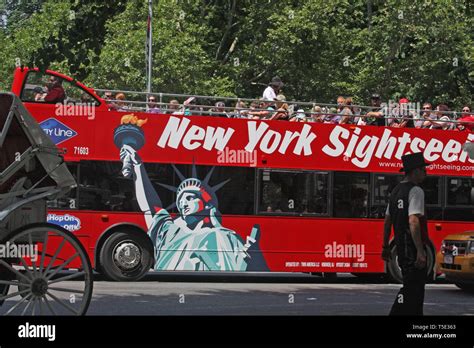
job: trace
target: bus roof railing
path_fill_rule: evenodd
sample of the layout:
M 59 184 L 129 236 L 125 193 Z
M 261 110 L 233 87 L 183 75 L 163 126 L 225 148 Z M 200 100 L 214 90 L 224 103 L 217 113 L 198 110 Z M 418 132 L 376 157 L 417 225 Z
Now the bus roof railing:
M 167 103 L 163 103 L 155 102 L 160 112 L 155 112 L 156 114 L 163 113 L 173 113 L 176 115 L 182 115 L 186 112 L 192 115 L 204 115 L 215 116 L 221 114 L 223 110 L 229 118 L 247 118 L 246 115 L 252 114 L 252 112 L 260 112 L 265 111 L 271 113 L 276 113 L 278 110 L 270 110 L 262 108 L 251 108 L 218 107 L 221 111 L 216 111 L 214 106 L 194 104 L 190 106 L 194 109 L 187 110 L 182 104 L 176 109 L 169 108 Z M 350 119 L 361 118 L 365 119 L 368 118 L 372 119 L 375 116 L 364 114 L 347 114 L 335 113 L 328 111 L 323 111 L 319 112 L 315 111 L 304 111 L 286 110 L 281 113 L 287 113 L 290 118 L 295 117 L 296 114 L 303 114 L 307 117 L 320 116 L 329 116 L 333 117 L 337 116 L 342 117 L 347 117 Z M 456 119 L 443 120 L 439 119 L 428 119 L 421 117 L 417 117 L 391 116 L 389 115 L 382 117 L 387 120 L 396 120 L 403 121 L 407 120 L 420 121 L 429 121 L 436 124 L 451 123 L 456 124 L 460 123 L 465 124 L 469 124 L 474 123 L 474 121 L 460 121 Z M 145 106 L 149 103 L 147 102 L 142 102 L 126 100 L 107 100 L 112 104 L 115 102 L 121 102 L 129 105 L 125 105 L 121 110 L 120 108 L 116 111 L 125 112 L 146 112 L 150 109 Z M 133 104 L 141 104 L 142 106 L 133 107 Z
M 276 103 L 277 101 L 264 100 L 261 98 L 249 98 L 195 95 L 172 93 L 131 91 L 125 90 L 103 89 L 95 89 L 96 92 L 111 93 L 122 93 L 126 95 L 136 95 L 149 97 L 152 96 L 159 97 L 159 102 L 152 102 L 156 105 L 163 111 L 177 111 L 176 109 L 162 108 L 170 104 L 162 101 L 165 98 L 177 98 L 188 99 L 192 97 L 197 99 L 223 101 L 270 103 Z M 411 117 L 402 117 L 392 114 L 393 109 L 388 110 L 390 114 L 383 117 L 387 119 L 422 121 L 431 121 L 437 123 L 459 123 L 457 119 L 463 116 L 473 114 L 470 112 L 442 111 L 403 107 L 403 112 L 415 114 Z M 297 105 L 299 110 L 304 106 L 311 106 L 312 110 L 316 105 L 326 110 L 320 112 L 312 111 L 299 111 L 295 110 L 287 111 L 290 116 L 296 114 L 335 116 L 346 116 L 350 118 L 370 118 L 374 117 L 361 114 L 344 115 L 340 113 L 332 113 L 329 109 L 341 106 L 337 104 L 310 102 L 306 102 L 290 100 L 286 100 L 281 102 L 290 105 Z M 215 107 L 225 111 L 231 111 L 230 114 L 247 114 L 251 111 L 252 112 L 266 111 L 266 108 L 258 108 L 249 109 L 250 106 L 237 108 L 236 106 L 229 106 L 219 107 L 215 105 L 197 104 L 184 105 L 181 101 L 177 110 L 185 109 L 185 107 L 200 108 L 200 110 L 194 112 L 194 114 L 211 115 L 216 115 Z M 127 104 L 128 108 L 120 111 L 147 111 L 150 101 L 128 100 L 108 99 L 107 102 L 114 103 L 122 103 Z M 387 104 L 386 103 L 379 106 L 372 106 L 352 104 L 346 106 L 353 110 L 356 109 L 370 111 L 375 109 L 379 110 L 393 106 L 401 105 L 397 103 Z M 451 115 L 454 119 L 445 120 L 435 119 L 427 119 L 417 115 L 423 113 L 435 113 L 440 112 L 444 116 Z M 460 123 L 474 123 L 470 121 L 463 121 Z M 193 109 L 189 112 L 193 115 Z

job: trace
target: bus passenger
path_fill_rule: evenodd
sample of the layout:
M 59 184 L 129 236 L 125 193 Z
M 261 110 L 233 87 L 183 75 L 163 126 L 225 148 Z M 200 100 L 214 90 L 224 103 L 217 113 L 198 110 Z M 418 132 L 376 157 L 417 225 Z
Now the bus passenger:
M 114 105 L 117 112 L 118 111 L 129 111 L 129 107 L 126 105 L 125 100 L 126 98 L 124 93 L 118 93 L 115 97 L 116 101 L 117 100 Z
M 286 103 L 286 99 L 284 95 L 280 94 L 279 94 L 276 99 L 276 103 L 275 104 L 277 109 L 275 113 L 274 114 L 270 116 L 270 120 L 288 120 L 288 104 Z
M 157 105 L 155 96 L 150 96 L 148 99 L 148 108 L 146 112 L 149 113 L 153 113 L 157 114 L 162 113 L 162 111 L 158 105 Z
M 381 100 L 380 95 L 374 93 L 371 97 L 370 101 L 371 105 L 371 111 L 370 111 L 366 114 L 366 118 L 365 120 L 368 124 L 370 120 L 372 124 L 378 126 L 384 126 L 386 125 L 385 114 L 386 114 L 385 109 L 381 109 Z
M 166 110 L 167 113 L 170 114 L 175 115 L 182 114 L 179 110 L 180 106 L 179 101 L 175 99 L 174 99 L 170 101 Z
M 276 100 L 277 96 L 280 92 L 284 84 L 283 83 L 280 77 L 276 76 L 272 78 L 272 79 L 268 86 L 264 91 L 262 97 L 264 100 L 268 100 L 272 101 Z
M 249 114 L 253 119 L 267 119 L 274 112 L 274 108 L 272 106 L 273 103 L 269 100 L 262 100 L 259 106 L 259 109 L 255 111 L 250 111 Z
M 340 120 L 339 124 L 347 124 L 352 123 L 352 117 L 353 113 L 352 106 L 352 99 L 353 98 L 349 97 L 344 100 L 344 104 L 342 109 L 338 113 L 342 115 L 342 117 Z
M 66 94 L 62 85 L 62 79 L 56 76 L 50 76 L 48 84 L 46 85 L 47 93 L 39 94 L 35 95 L 35 101 L 43 101 L 49 103 L 63 103 L 66 98 Z

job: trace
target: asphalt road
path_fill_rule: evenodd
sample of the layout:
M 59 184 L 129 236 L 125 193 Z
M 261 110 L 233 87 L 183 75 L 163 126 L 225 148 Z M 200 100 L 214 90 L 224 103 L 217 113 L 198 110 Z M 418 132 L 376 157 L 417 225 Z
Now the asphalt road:
M 330 279 L 302 274 L 288 275 L 263 275 L 259 274 L 222 276 L 218 274 L 205 275 L 187 274 L 168 274 L 150 274 L 143 281 L 130 283 L 117 283 L 97 279 L 94 284 L 94 295 L 88 311 L 88 315 L 278 315 L 387 315 L 401 285 L 395 284 L 388 284 L 382 281 L 364 280 L 348 274 L 339 275 L 337 279 Z M 426 286 L 425 315 L 474 315 L 474 295 L 461 291 L 455 286 L 441 280 Z
M 110 282 L 95 276 L 93 296 L 87 315 L 111 315 L 116 316 L 139 315 L 340 315 L 387 315 L 400 287 L 398 284 L 389 284 L 381 280 L 368 280 L 355 277 L 349 274 L 339 274 L 336 280 L 303 274 L 233 274 L 224 276 L 220 274 L 170 273 L 150 273 L 146 278 L 138 282 Z M 439 279 L 436 283 L 427 285 L 425 300 L 425 315 L 474 315 L 474 294 L 463 292 L 453 285 Z M 66 281 L 57 286 L 68 289 L 80 289 L 83 283 L 79 281 Z M 68 300 L 71 295 L 68 291 L 54 292 L 58 298 Z M 7 300 L 5 308 L 9 308 L 18 301 Z

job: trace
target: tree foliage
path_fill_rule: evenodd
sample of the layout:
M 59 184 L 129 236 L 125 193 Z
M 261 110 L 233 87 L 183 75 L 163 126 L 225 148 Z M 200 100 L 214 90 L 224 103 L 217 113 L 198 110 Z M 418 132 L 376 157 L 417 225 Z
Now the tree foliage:
M 444 0 L 330 0 L 153 0 L 153 90 L 162 92 L 253 97 L 259 96 L 265 84 L 276 74 L 285 81 L 284 92 L 288 99 L 308 100 L 332 103 L 339 94 L 355 96 L 357 103 L 365 103 L 372 92 L 380 93 L 385 99 L 406 96 L 411 100 L 449 103 L 453 108 L 472 101 L 474 90 L 474 25 L 471 3 L 467 0 L 450 1 Z M 8 9 L 2 9 L 8 16 L 7 24 L 0 32 L 0 88 L 8 88 L 16 56 L 25 64 L 58 69 L 96 87 L 136 90 L 144 90 L 146 85 L 145 50 L 147 11 L 147 0 L 125 0 L 110 2 L 95 0 L 80 1 L 36 0 L 27 5 L 14 7 L 14 1 L 7 1 Z

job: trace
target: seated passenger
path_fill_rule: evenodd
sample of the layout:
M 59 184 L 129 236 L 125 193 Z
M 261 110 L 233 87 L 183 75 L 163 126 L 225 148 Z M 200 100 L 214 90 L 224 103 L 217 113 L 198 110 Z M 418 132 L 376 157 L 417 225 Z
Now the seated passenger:
M 47 92 L 42 94 L 37 94 L 35 97 L 35 101 L 43 101 L 49 103 L 63 103 L 66 98 L 66 95 L 63 87 L 62 86 L 62 79 L 56 76 L 50 76 L 49 81 L 46 87 Z
M 224 102 L 220 101 L 217 101 L 214 106 L 211 110 L 210 115 L 216 117 L 229 117 L 229 116 L 226 111 L 225 108 L 226 107 Z
M 323 122 L 324 116 L 322 112 L 322 108 L 320 106 L 316 105 L 313 108 L 310 119 L 308 119 L 308 122 L 312 122 L 321 123 Z
M 235 106 L 234 113 L 234 117 L 237 118 L 247 118 L 249 110 L 248 111 L 247 104 L 243 101 L 238 101 Z
M 371 97 L 370 101 L 371 105 L 371 111 L 370 111 L 366 114 L 367 118 L 365 120 L 366 123 L 378 126 L 385 126 L 386 124 L 385 115 L 386 117 L 386 108 L 382 108 L 381 105 L 381 100 L 380 95 L 374 93 Z
M 353 98 L 349 97 L 345 99 L 343 97 L 344 103 L 342 106 L 342 109 L 338 112 L 341 116 L 341 118 L 339 122 L 339 124 L 347 124 L 352 123 L 352 117 L 353 113 L 352 104 L 352 99 Z
M 447 112 L 449 111 L 449 107 L 445 104 L 441 104 L 436 107 L 436 116 L 438 120 L 435 120 L 427 121 L 431 123 L 430 129 L 441 129 L 445 130 L 450 129 L 452 124 L 451 124 L 449 116 Z
M 280 94 L 279 94 L 276 99 L 276 103 L 275 103 L 277 110 L 274 114 L 270 116 L 270 120 L 288 120 L 288 104 L 286 103 L 286 99 L 284 95 Z
M 334 108 L 330 108 L 324 118 L 324 123 L 336 124 L 340 124 L 339 123 L 341 119 L 341 116 L 337 113 L 337 109 L 333 107 Z
M 407 98 L 401 98 L 397 107 L 393 111 L 391 116 L 394 118 L 389 119 L 389 125 L 396 128 L 414 128 L 414 122 L 413 120 L 414 116 L 413 112 L 409 108 L 409 102 Z
M 125 103 L 126 97 L 124 93 L 118 93 L 115 98 L 116 98 L 117 102 L 116 100 L 117 111 L 129 111 L 129 106 Z
M 474 132 L 474 115 L 470 114 L 465 114 L 463 108 L 463 113 L 462 117 L 457 120 L 456 129 L 456 130 L 461 131 L 465 131 Z M 468 112 L 470 111 L 465 111 Z
M 298 109 L 296 112 L 295 116 L 290 119 L 290 122 L 306 122 L 306 117 L 305 110 L 303 109 Z
M 168 105 L 166 111 L 169 114 L 177 115 L 181 115 L 184 113 L 180 111 L 180 104 L 178 100 L 174 99 L 168 103 Z
M 436 120 L 437 118 L 436 114 L 431 110 L 433 110 L 432 105 L 431 103 L 424 103 L 422 107 L 423 111 L 422 110 L 421 118 L 424 120 L 417 121 L 415 125 L 417 129 L 418 128 L 429 128 L 431 125 L 431 120 Z
M 272 106 L 273 103 L 269 100 L 262 100 L 259 106 L 259 109 L 254 111 L 250 111 L 249 114 L 253 119 L 266 119 L 270 117 L 273 113 L 274 109 Z
M 156 102 L 156 98 L 154 96 L 150 96 L 148 99 L 148 103 L 146 112 L 149 113 L 154 113 L 159 114 L 157 113 L 162 113 L 162 111 L 158 106 Z

